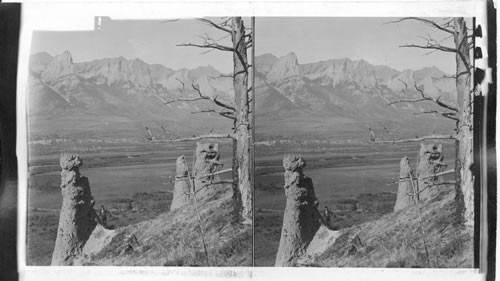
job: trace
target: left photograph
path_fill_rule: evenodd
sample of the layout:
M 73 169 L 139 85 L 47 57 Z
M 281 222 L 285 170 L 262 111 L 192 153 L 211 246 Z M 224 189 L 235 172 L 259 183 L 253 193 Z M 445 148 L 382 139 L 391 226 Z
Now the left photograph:
M 252 19 L 238 17 L 160 20 L 114 20 L 108 17 L 96 17 L 94 31 L 35 31 L 32 40 L 27 93 L 28 175 L 26 265 L 45 266 L 85 265 L 90 266 L 252 266 L 253 216 L 253 162 Z

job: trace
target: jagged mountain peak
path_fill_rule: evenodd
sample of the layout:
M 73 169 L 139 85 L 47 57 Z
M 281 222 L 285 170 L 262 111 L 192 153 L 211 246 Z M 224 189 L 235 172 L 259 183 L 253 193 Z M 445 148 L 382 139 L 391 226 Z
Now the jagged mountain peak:
M 49 81 L 54 80 L 58 78 L 73 73 L 73 59 L 71 54 L 69 51 L 65 51 L 60 54 L 55 56 L 47 65 L 45 69 L 41 74 L 41 78 L 45 81 Z
M 295 53 L 291 52 L 284 56 L 280 57 L 276 63 L 273 66 L 267 75 L 267 79 L 272 82 L 291 77 L 299 75 L 300 71 L 299 70 L 299 66 L 298 59 Z
M 423 90 L 430 96 L 440 96 L 452 103 L 454 99 L 455 86 L 452 82 L 439 79 L 444 73 L 436 67 L 431 66 L 417 70 L 410 70 L 400 71 L 384 65 L 375 65 L 364 59 L 340 58 L 302 64 L 299 64 L 297 56 L 293 52 L 276 60 L 272 54 L 258 57 L 256 69 L 269 69 L 268 73 L 259 71 L 269 87 L 265 88 L 269 93 L 277 101 L 283 97 L 293 104 L 297 110 L 327 116 L 347 117 L 355 119 L 374 118 L 390 120 L 396 118 L 404 111 L 410 110 L 414 112 L 429 108 L 429 104 L 386 106 L 391 101 L 400 99 L 402 94 L 410 96 L 418 95 L 414 85 Z M 268 103 L 266 108 L 274 108 L 273 114 L 280 110 Z M 405 82 L 408 87 L 405 91 Z

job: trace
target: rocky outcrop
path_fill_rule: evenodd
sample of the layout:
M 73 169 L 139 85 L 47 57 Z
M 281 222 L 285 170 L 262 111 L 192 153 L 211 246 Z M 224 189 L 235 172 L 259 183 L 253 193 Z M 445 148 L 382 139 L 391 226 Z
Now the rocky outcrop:
M 62 169 L 61 176 L 61 189 L 63 200 L 60 214 L 59 223 L 55 245 L 52 257 L 52 261 L 51 265 L 72 265 L 75 257 L 79 255 L 90 235 L 96 226 L 96 214 L 93 208 L 94 202 L 91 193 L 89 182 L 87 178 L 80 175 L 79 169 L 83 163 L 77 154 L 62 154 L 60 158 L 60 165 Z
M 188 167 L 184 156 L 177 157 L 176 166 L 176 174 L 174 187 L 173 194 L 173 199 L 170 208 L 171 211 L 182 207 L 189 203 L 191 196 L 190 185 L 188 177 Z
M 444 158 L 443 153 L 443 148 L 442 144 L 432 144 L 421 143 L 420 147 L 419 156 L 419 161 L 417 169 L 418 184 L 418 188 L 419 192 L 418 197 L 419 200 L 427 200 L 435 197 L 438 193 L 437 187 L 438 189 L 437 183 L 442 181 L 442 177 L 429 177 L 429 176 L 443 171 L 446 166 L 443 161 Z
M 411 204 L 413 200 L 413 196 L 407 195 L 413 193 L 412 182 L 411 184 L 412 176 L 412 170 L 410 166 L 408 157 L 406 156 L 401 159 L 400 166 L 399 182 L 398 187 L 396 203 L 395 202 L 394 211 L 402 210 L 407 207 Z
M 299 70 L 299 66 L 297 57 L 295 53 L 292 52 L 287 55 L 279 58 L 279 60 L 273 65 L 271 69 L 267 75 L 267 77 L 270 82 L 274 82 L 279 80 L 285 78 L 296 76 L 300 74 Z
M 42 80 L 49 82 L 57 79 L 60 77 L 73 73 L 73 68 L 74 68 L 72 56 L 67 50 L 61 54 L 53 58 L 47 65 L 45 69 L 41 74 Z
M 304 176 L 302 169 L 307 165 L 300 155 L 290 154 L 284 156 L 283 164 L 285 171 L 284 175 L 285 181 L 285 186 L 286 204 L 283 221 L 280 243 L 275 263 L 275 266 L 295 266 L 298 258 L 305 254 L 308 246 L 321 225 L 321 218 L 317 208 L 319 203 L 315 195 L 312 179 L 308 177 Z
M 216 175 L 217 176 L 205 176 L 207 175 L 216 172 L 221 164 L 219 162 L 219 147 L 217 143 L 197 143 L 196 152 L 196 158 L 194 166 L 194 178 L 195 176 L 194 184 L 194 188 L 198 199 L 208 198 L 215 193 L 215 188 L 217 187 L 212 184 L 220 181 L 220 177 Z

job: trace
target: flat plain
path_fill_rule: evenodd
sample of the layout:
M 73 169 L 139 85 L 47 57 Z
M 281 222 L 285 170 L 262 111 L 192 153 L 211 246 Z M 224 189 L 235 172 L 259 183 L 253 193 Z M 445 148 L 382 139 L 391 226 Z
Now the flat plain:
M 29 169 L 30 173 L 28 194 L 27 247 L 27 265 L 49 265 L 55 241 L 62 199 L 60 187 L 60 175 L 59 158 L 61 151 L 78 153 L 83 161 L 83 165 L 80 169 L 81 174 L 89 178 L 92 194 L 96 202 L 95 208 L 98 209 L 102 205 L 112 213 L 108 221 L 109 228 L 117 228 L 126 226 L 155 218 L 160 214 L 168 211 L 172 200 L 173 180 L 175 176 L 175 161 L 178 156 L 185 155 L 190 167 L 196 143 L 160 144 L 130 142 L 117 144 L 103 143 L 98 146 L 81 144 L 35 145 L 30 146 Z M 226 168 L 231 166 L 231 145 L 223 143 L 220 147 L 221 161 Z

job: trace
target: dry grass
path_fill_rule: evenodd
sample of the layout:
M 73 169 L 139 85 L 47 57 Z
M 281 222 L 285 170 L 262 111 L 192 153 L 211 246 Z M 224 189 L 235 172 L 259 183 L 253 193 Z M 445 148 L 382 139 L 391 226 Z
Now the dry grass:
M 343 230 L 341 236 L 323 253 L 308 260 L 307 264 L 312 266 L 345 267 L 422 267 L 461 268 L 473 266 L 473 239 L 472 228 L 462 226 L 456 218 L 456 210 L 455 193 L 452 187 L 441 187 L 442 189 L 437 199 L 419 204 L 422 214 L 424 232 L 429 254 L 428 259 L 425 251 L 422 232 L 420 228 L 420 222 L 414 205 L 398 212 L 388 214 L 377 220 Z M 353 247 L 352 240 L 357 234 L 362 242 L 362 246 Z
M 204 222 L 205 238 L 208 248 L 208 260 L 203 250 L 199 225 L 194 208 L 190 206 L 161 214 L 157 218 L 130 226 L 114 230 L 116 235 L 107 246 L 81 260 L 81 264 L 92 265 L 130 265 L 153 266 L 250 266 L 252 262 L 252 246 L 251 227 L 233 223 L 232 204 L 232 194 L 230 186 L 221 186 L 216 194 L 211 198 L 200 202 L 200 214 Z M 129 238 L 133 235 L 137 238 L 137 244 Z

